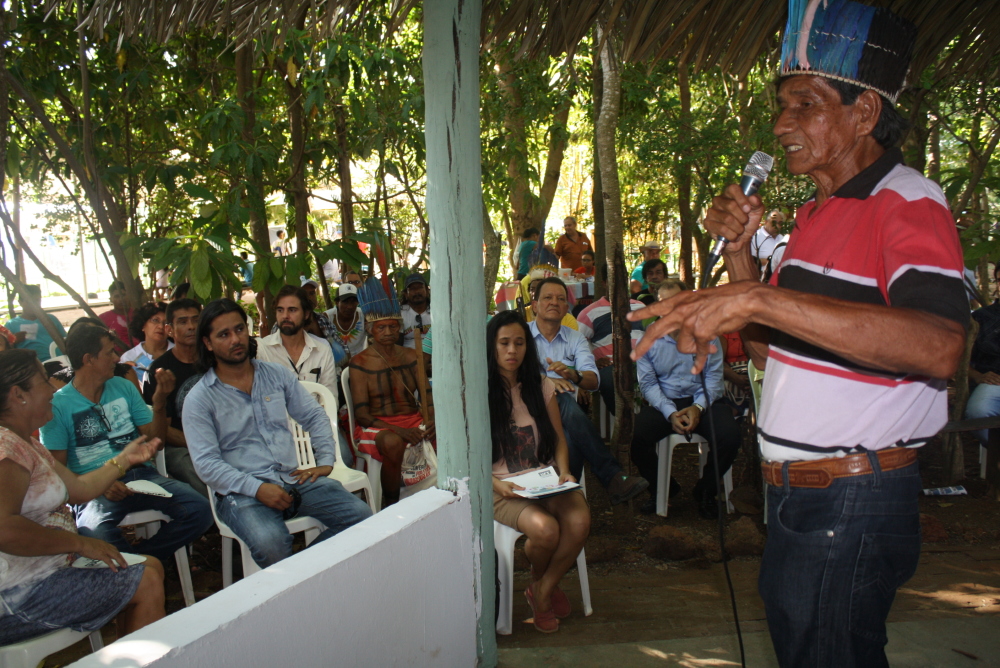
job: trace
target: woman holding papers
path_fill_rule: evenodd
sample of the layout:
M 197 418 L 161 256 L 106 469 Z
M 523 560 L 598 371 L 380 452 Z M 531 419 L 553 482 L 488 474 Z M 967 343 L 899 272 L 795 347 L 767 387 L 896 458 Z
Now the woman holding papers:
M 578 487 L 560 494 L 530 499 L 518 494 L 525 489 L 509 479 L 515 476 L 536 471 L 544 477 L 544 469 L 553 466 L 559 477 L 552 484 L 577 483 L 569 471 L 569 456 L 552 381 L 544 377 L 539 367 L 535 344 L 528 326 L 518 311 L 501 311 L 489 322 L 487 328 L 488 373 L 493 465 L 494 518 L 526 535 L 525 552 L 531 564 L 532 582 L 524 593 L 533 611 L 535 628 L 549 634 L 559 629 L 559 619 L 569 616 L 572 605 L 557 584 L 574 562 L 589 535 L 590 513 L 586 499 Z
M 159 448 L 159 439 L 138 438 L 98 469 L 79 477 L 54 459 L 32 435 L 52 417 L 51 400 L 54 390 L 33 350 L 17 349 L 0 352 L 0 611 L 0 645 L 16 643 L 66 627 L 82 632 L 99 629 L 121 612 L 124 620 L 119 632 L 130 633 L 164 616 L 163 566 L 154 558 L 129 555 L 129 561 L 113 546 L 103 541 L 78 535 L 69 503 L 83 504 L 99 496 L 129 468 L 149 460 Z

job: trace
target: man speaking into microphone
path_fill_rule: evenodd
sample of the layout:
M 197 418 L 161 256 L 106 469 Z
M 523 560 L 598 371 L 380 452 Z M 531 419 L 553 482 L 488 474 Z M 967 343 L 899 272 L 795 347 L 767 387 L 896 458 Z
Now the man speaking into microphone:
M 885 666 L 886 619 L 897 588 L 915 573 L 920 550 L 918 496 L 921 486 L 915 449 L 930 440 L 946 422 L 946 380 L 953 375 L 963 350 L 969 311 L 962 285 L 962 254 L 955 225 L 940 187 L 903 164 L 899 145 L 906 125 L 893 105 L 904 83 L 916 32 L 914 26 L 887 11 L 844 0 L 823 3 L 792 0 L 783 45 L 775 135 L 783 148 L 789 173 L 809 175 L 817 188 L 813 199 L 800 206 L 784 256 L 768 284 L 759 283 L 749 244 L 765 212 L 760 198 L 731 185 L 714 201 L 704 223 L 709 232 L 730 241 L 723 255 L 731 283 L 714 289 L 685 293 L 630 314 L 630 320 L 659 316 L 633 354 L 643 356 L 656 338 L 675 331 L 678 350 L 695 354 L 692 373 L 701 372 L 716 336 L 739 329 L 755 366 L 766 367 L 758 424 L 768 499 L 768 537 L 758 580 L 773 643 L 781 666 Z

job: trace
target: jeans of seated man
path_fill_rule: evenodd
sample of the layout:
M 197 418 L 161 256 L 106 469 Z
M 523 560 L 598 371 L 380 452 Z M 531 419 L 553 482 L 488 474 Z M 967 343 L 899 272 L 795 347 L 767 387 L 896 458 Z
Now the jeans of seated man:
M 288 531 L 281 511 L 268 507 L 255 498 L 236 493 L 216 497 L 216 510 L 221 520 L 232 529 L 249 548 L 253 559 L 258 566 L 265 568 L 290 556 L 292 552 L 293 537 Z M 371 510 L 367 504 L 343 488 L 338 481 L 328 478 L 320 478 L 315 481 L 295 485 L 301 496 L 301 503 L 296 516 L 309 516 L 323 523 L 327 527 L 312 544 L 328 539 L 371 516 Z M 293 486 L 285 483 L 284 488 L 288 491 Z
M 902 469 L 883 472 L 877 468 L 878 458 L 871 452 L 874 473 L 835 479 L 829 487 L 822 489 L 768 485 L 768 534 L 759 574 L 759 593 L 764 602 L 768 626 L 779 665 L 835 668 L 889 666 L 883 650 L 887 640 L 885 623 L 897 589 L 917 570 L 921 544 L 918 499 L 922 486 L 917 462 Z
M 671 423 L 660 411 L 645 405 L 636 417 L 631 448 L 631 458 L 642 476 L 651 484 L 649 490 L 655 499 L 658 466 L 656 443 L 675 432 Z M 740 430 L 729 407 L 722 399 L 713 403 L 711 410 L 702 415 L 694 432 L 712 443 L 708 420 L 710 415 L 714 423 L 719 464 L 722 474 L 729 470 L 739 451 L 741 440 Z M 710 453 L 702 476 L 706 489 L 716 492 L 716 480 L 714 460 Z M 675 404 L 679 410 L 691 406 L 694 401 L 691 397 L 676 399 Z
M 613 417 L 615 414 L 615 398 L 614 369 L 614 365 L 609 365 L 598 370 L 599 382 L 599 392 L 603 401 L 609 412 Z
M 156 484 L 173 494 L 172 498 L 136 493 L 114 503 L 102 495 L 77 509 L 77 526 L 80 534 L 100 539 L 112 544 L 122 552 L 148 554 L 165 562 L 174 552 L 198 539 L 214 523 L 208 500 L 185 483 L 159 475 L 154 468 L 147 466 L 137 466 L 127 472 L 121 482 L 126 483 L 136 480 L 145 480 Z M 131 546 L 125 539 L 118 525 L 127 514 L 145 510 L 156 510 L 171 518 L 170 522 L 163 522 L 154 536 Z
M 965 418 L 972 419 L 1000 416 L 1000 385 L 982 383 L 977 385 L 970 395 L 966 408 Z M 988 430 L 979 430 L 974 433 L 983 447 L 987 446 L 989 441 Z
M 556 395 L 564 432 L 568 447 L 571 472 L 577 479 L 581 478 L 584 461 L 589 462 L 593 473 L 606 488 L 614 477 L 623 471 L 603 441 L 597 428 L 589 416 L 582 410 L 573 394 L 567 392 Z

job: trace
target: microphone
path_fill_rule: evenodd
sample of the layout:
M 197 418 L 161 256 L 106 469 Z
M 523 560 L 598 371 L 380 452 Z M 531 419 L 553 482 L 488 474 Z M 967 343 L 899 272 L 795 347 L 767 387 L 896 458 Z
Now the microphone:
M 756 193 L 760 187 L 766 180 L 774 162 L 771 156 L 758 150 L 751 156 L 742 173 L 743 177 L 740 184 L 741 191 L 748 197 Z M 714 268 L 728 243 L 724 236 L 718 236 L 707 258 L 703 275 L 701 289 L 707 288 Z

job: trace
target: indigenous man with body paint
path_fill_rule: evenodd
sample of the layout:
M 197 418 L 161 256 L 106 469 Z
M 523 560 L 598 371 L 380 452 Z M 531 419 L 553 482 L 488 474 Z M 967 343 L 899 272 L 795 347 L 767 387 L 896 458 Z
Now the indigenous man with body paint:
M 922 486 L 915 449 L 930 440 L 946 423 L 946 385 L 961 357 L 970 313 L 962 282 L 963 259 L 958 234 L 939 185 L 904 165 L 898 145 L 906 125 L 893 106 L 903 84 L 913 50 L 916 28 L 888 11 L 844 0 L 791 0 L 782 56 L 775 134 L 784 149 L 789 173 L 808 175 L 816 185 L 815 197 L 799 208 L 786 250 L 768 285 L 760 283 L 750 244 L 765 212 L 761 199 L 732 184 L 714 200 L 704 223 L 710 233 L 730 240 L 724 256 L 731 283 L 714 289 L 685 293 L 630 315 L 631 319 L 660 315 L 634 353 L 641 357 L 658 337 L 674 332 L 680 352 L 695 353 L 692 373 L 701 371 L 718 335 L 740 329 L 755 367 L 766 367 L 758 424 L 768 499 L 768 537 L 758 583 L 779 665 L 820 667 L 885 666 L 886 621 L 896 590 L 914 574 L 920 554 L 919 494 Z
M 397 502 L 400 492 L 402 463 L 406 447 L 420 443 L 424 439 L 434 440 L 433 402 L 429 391 L 426 397 L 420 397 L 417 370 L 417 350 L 398 345 L 402 319 L 394 288 L 391 284 L 371 276 L 357 292 L 371 341 L 369 347 L 353 357 L 350 366 L 350 384 L 356 424 L 354 438 L 359 450 L 382 462 L 381 475 L 382 490 L 387 504 Z M 427 403 L 427 419 L 422 417 L 420 408 L 422 401 Z

